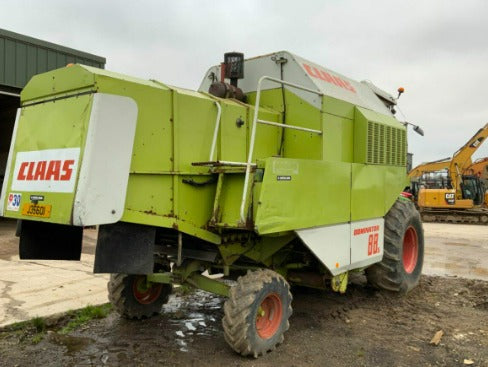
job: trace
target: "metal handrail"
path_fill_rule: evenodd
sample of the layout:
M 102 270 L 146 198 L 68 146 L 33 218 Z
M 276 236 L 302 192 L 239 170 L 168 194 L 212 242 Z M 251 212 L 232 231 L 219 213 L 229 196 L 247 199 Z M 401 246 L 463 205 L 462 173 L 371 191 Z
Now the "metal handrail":
M 219 128 L 220 127 L 221 113 L 222 110 L 219 102 L 218 101 L 214 101 L 215 104 L 218 110 L 217 115 L 213 137 L 209 161 L 213 161 L 213 159 L 215 152 L 218 134 Z
M 287 125 L 270 121 L 262 120 L 258 119 L 257 122 L 262 124 L 279 127 L 287 128 L 302 131 L 313 133 L 315 133 L 319 135 L 322 135 L 322 131 L 314 129 L 306 128 L 298 126 L 291 125 Z
M 297 84 L 267 76 L 263 76 L 258 81 L 255 105 L 251 136 L 245 176 L 242 199 L 240 209 L 240 220 L 241 224 L 245 224 L 245 205 L 249 188 L 249 178 L 252 165 L 252 159 L 256 134 L 256 126 L 258 122 L 262 123 L 266 123 L 269 125 L 275 125 L 268 122 L 269 121 L 264 122 L 258 119 L 259 106 L 261 94 L 261 85 L 264 80 L 268 80 L 283 85 L 287 85 L 291 87 L 312 93 L 323 96 L 323 93 Z M 291 128 L 292 125 L 278 124 L 280 127 L 287 128 Z M 322 134 L 322 131 L 317 130 L 309 131 L 310 132 Z M 300 128 L 300 130 L 308 131 L 313 129 L 303 130 L 306 128 Z

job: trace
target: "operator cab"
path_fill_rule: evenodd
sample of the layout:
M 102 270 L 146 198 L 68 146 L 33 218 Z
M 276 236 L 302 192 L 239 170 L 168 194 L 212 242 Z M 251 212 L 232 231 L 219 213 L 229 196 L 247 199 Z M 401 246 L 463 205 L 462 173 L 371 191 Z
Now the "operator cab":
M 483 183 L 479 177 L 471 175 L 466 175 L 462 177 L 463 181 L 461 187 L 463 199 L 469 199 L 473 200 L 473 205 L 482 205 L 484 201 L 484 197 L 486 189 Z

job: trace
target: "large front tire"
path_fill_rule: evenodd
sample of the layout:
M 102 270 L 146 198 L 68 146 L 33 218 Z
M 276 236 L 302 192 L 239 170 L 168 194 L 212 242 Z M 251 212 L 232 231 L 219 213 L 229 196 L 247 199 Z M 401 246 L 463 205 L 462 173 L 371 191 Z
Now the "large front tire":
M 147 283 L 145 275 L 111 274 L 110 280 L 108 284 L 109 299 L 116 311 L 122 316 L 129 319 L 138 319 L 147 318 L 160 313 L 163 304 L 167 302 L 173 286 L 169 284 Z
M 406 293 L 412 289 L 418 284 L 422 270 L 424 254 L 424 240 L 422 224 L 420 216 L 413 203 L 410 201 L 400 199 L 396 201 L 385 217 L 384 255 L 382 261 L 366 269 L 367 280 L 374 286 L 378 288 L 402 293 Z
M 288 320 L 292 313 L 290 286 L 282 276 L 270 270 L 258 270 L 253 272 L 249 272 L 244 276 L 239 277 L 236 285 L 231 288 L 229 297 L 224 306 L 224 316 L 223 321 L 224 335 L 227 342 L 236 352 L 244 356 L 252 355 L 256 358 L 273 349 L 284 340 L 284 334 L 289 328 Z

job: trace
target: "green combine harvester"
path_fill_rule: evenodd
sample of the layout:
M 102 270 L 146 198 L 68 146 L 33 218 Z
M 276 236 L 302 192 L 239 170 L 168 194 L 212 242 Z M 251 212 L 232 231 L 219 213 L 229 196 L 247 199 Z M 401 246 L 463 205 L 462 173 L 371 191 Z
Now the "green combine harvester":
M 423 263 L 424 244 L 421 220 L 412 202 L 400 195 L 408 183 L 406 172 L 407 143 L 406 125 L 394 119 L 396 99 L 368 82 L 355 81 L 288 52 L 279 52 L 246 60 L 241 53 L 226 53 L 224 62 L 207 70 L 198 92 L 169 86 L 154 80 L 146 81 L 82 65 L 73 65 L 33 77 L 22 92 L 0 202 L 0 215 L 18 220 L 19 250 L 21 259 L 80 260 L 83 227 L 99 225 L 94 272 L 112 274 L 108 287 L 110 299 L 118 313 L 129 318 L 147 318 L 160 312 L 175 284 L 186 284 L 227 297 L 224 309 L 223 328 L 226 341 L 237 353 L 257 357 L 275 348 L 282 340 L 292 314 L 290 284 L 346 292 L 349 272 L 365 271 L 369 282 L 379 288 L 406 293 L 418 283 Z M 237 280 L 235 285 L 202 274 L 206 272 Z

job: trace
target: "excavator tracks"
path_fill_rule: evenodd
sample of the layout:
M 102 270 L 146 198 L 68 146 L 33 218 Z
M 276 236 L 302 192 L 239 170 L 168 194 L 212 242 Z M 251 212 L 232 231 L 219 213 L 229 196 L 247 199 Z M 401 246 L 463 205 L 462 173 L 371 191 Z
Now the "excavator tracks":
M 488 209 L 479 208 L 479 209 L 462 210 L 458 210 L 424 209 L 420 211 L 421 217 L 423 222 L 459 223 L 470 224 L 488 225 Z

